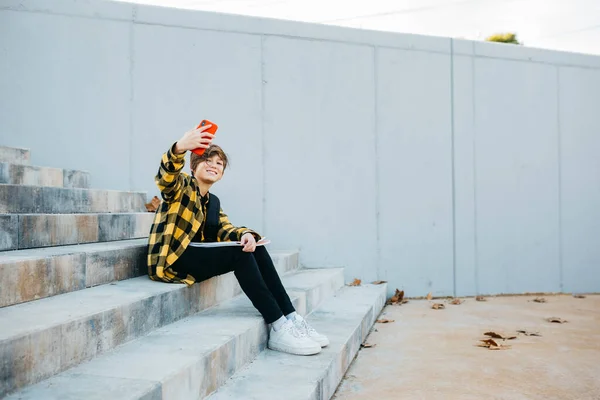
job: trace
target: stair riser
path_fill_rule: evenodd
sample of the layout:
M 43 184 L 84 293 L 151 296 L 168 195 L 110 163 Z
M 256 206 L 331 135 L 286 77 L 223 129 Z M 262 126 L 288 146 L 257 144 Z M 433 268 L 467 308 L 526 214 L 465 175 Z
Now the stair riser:
M 2 377 L 0 396 L 28 384 L 35 383 L 124 343 L 154 330 L 229 299 L 242 292 L 233 274 L 225 274 L 189 287 L 177 285 L 176 289 L 91 316 L 75 320 L 65 324 L 46 329 L 23 336 L 10 338 L 0 343 L 0 377 Z M 87 261 L 85 270 L 95 262 L 108 269 L 116 267 L 112 261 L 100 262 L 98 256 L 94 262 Z M 289 265 L 274 256 L 275 265 Z M 98 271 L 100 267 L 89 267 Z M 83 280 L 78 277 L 78 285 Z M 157 282 L 156 285 L 169 285 Z M 111 277 L 109 272 L 104 278 Z M 106 260 L 112 259 L 106 255 Z M 119 257 L 113 256 L 113 261 Z M 86 281 L 90 282 L 86 274 Z
M 31 259 L 12 262 L 0 262 L 0 307 L 21 303 L 83 289 L 92 286 L 135 277 L 147 273 L 146 262 L 147 246 L 139 246 L 131 248 L 107 251 L 100 251 L 88 254 L 83 253 L 62 255 L 54 257 Z
M 275 253 L 275 255 L 271 255 L 275 267 L 281 276 L 287 272 L 294 271 L 300 268 L 299 255 L 298 251 L 291 253 Z
M 253 399 L 279 399 L 278 392 L 286 389 L 292 394 L 289 398 L 308 400 L 321 400 L 330 399 L 368 334 L 385 303 L 386 285 L 376 286 L 371 285 L 367 288 L 345 288 L 308 317 L 310 324 L 319 332 L 329 337 L 331 343 L 320 355 L 304 359 L 279 353 L 261 353 L 248 368 L 241 371 L 217 392 L 209 397 L 210 400 Z
M 22 303 L 112 282 L 123 280 L 147 274 L 147 246 L 143 245 L 114 250 L 98 251 L 87 253 L 66 254 L 52 257 L 43 257 L 7 262 L 0 262 L 0 307 Z M 203 294 L 200 300 L 201 309 L 207 308 L 241 293 L 241 289 L 233 274 L 226 274 L 198 284 Z M 295 255 L 289 256 L 274 255 L 273 260 L 278 271 L 285 273 L 297 268 L 288 258 L 294 259 Z
M 291 294 L 305 297 L 303 303 L 307 308 L 298 310 L 301 314 L 307 314 L 314 309 L 341 287 L 344 285 L 344 278 L 342 273 L 330 281 L 325 283 L 321 286 L 312 290 L 308 291 L 300 289 L 290 288 L 287 291 Z
M 0 376 L 3 377 L 0 395 L 28 384 L 42 380 L 135 338 L 194 313 L 200 311 L 199 302 L 200 292 L 199 285 L 185 290 L 174 291 L 133 303 L 124 308 L 113 309 L 86 319 L 76 321 L 22 337 L 8 340 L 0 343 L 0 353 L 2 357 Z
M 0 251 L 9 250 L 15 250 L 18 246 L 19 237 L 18 220 L 18 215 L 13 215 L 5 214 L 0 216 Z
M 377 317 L 385 305 L 386 297 L 384 290 L 379 297 L 377 303 L 370 307 L 362 319 L 361 323 L 348 338 L 344 344 L 339 356 L 335 358 L 319 381 L 319 383 L 314 392 L 307 400 L 328 400 L 332 397 L 359 350 L 361 345 L 368 335 Z M 324 325 L 333 323 L 331 316 L 327 314 L 319 315 L 319 312 L 312 316 L 311 322 L 314 326 L 318 326 L 319 322 L 314 321 L 320 318 Z M 341 320 L 338 324 L 344 324 Z M 320 330 L 326 333 L 326 330 Z
M 284 257 L 272 258 L 277 270 L 280 271 L 280 275 L 293 270 L 297 270 L 299 267 L 299 252 L 295 252 L 291 253 L 286 253 Z
M 10 221 L 4 216 L 0 216 L 1 220 L 8 221 L 0 225 L 0 250 L 11 250 L 100 242 L 139 238 L 147 237 L 154 217 L 154 213 L 139 213 L 135 214 L 34 214 L 10 215 Z M 14 240 L 15 231 L 19 240 Z
M 186 371 L 170 377 L 162 382 L 163 394 L 162 399 L 190 399 L 203 398 L 216 390 L 221 386 L 238 370 L 253 360 L 259 352 L 266 348 L 267 340 L 267 332 L 266 327 L 262 320 L 257 319 L 256 323 L 242 335 L 237 336 L 231 341 L 208 354 L 198 363 L 190 366 Z M 297 311 L 304 315 L 313 311 L 319 304 L 316 299 L 324 300 L 334 294 L 343 284 L 343 271 L 339 275 L 317 287 L 302 291 L 298 290 L 288 291 Z M 251 308 L 240 311 L 250 315 L 257 312 Z M 307 303 L 307 299 L 313 299 L 312 304 Z M 197 373 L 200 369 L 201 373 Z
M 89 188 L 89 173 L 83 171 L 69 170 L 65 170 L 57 168 L 43 167 L 5 163 L 0 163 L 0 183 L 4 184 L 23 185 L 29 185 L 49 187 L 76 188 Z
M 16 164 L 21 164 L 26 165 L 30 163 L 30 151 L 25 149 L 13 148 L 0 146 L 0 162 L 4 162 Z
M 17 213 L 21 214 L 34 213 L 110 213 L 145 212 L 145 193 L 94 190 L 88 189 L 62 188 L 28 186 L 12 185 L 0 185 L 0 213 Z

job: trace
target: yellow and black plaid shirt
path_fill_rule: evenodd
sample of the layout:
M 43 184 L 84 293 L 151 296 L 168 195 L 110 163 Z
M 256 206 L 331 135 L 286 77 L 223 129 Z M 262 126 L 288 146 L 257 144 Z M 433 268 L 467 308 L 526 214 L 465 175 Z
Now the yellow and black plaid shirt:
M 201 204 L 196 178 L 181 172 L 185 164 L 185 154 L 174 154 L 174 144 L 162 157 L 160 168 L 154 180 L 161 192 L 163 200 L 157 211 L 150 231 L 147 258 L 149 279 L 170 282 L 184 283 L 191 285 L 196 281 L 190 274 L 184 278 L 178 277 L 176 272 L 171 267 L 182 254 L 198 232 L 206 217 L 206 205 Z M 221 208 L 219 215 L 219 227 L 217 235 L 217 241 L 239 241 L 244 233 L 251 232 L 258 241 L 261 237 L 255 232 L 244 227 L 234 227 L 229 221 L 227 216 Z

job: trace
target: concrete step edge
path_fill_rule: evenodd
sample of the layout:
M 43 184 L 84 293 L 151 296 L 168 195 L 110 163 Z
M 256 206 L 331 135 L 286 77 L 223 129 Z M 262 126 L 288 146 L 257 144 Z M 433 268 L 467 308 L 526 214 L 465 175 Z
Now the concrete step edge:
M 331 343 L 320 354 L 307 358 L 302 358 L 268 350 L 261 353 L 251 364 L 237 372 L 232 378 L 208 399 L 213 400 L 226 400 L 243 398 L 247 400 L 278 400 L 282 398 L 280 393 L 285 393 L 286 400 L 329 400 L 332 396 L 385 304 L 386 296 L 386 285 L 366 285 L 359 287 L 346 287 L 306 318 L 318 332 L 327 335 Z
M 28 189 L 31 188 L 37 188 L 41 189 L 45 188 L 52 189 L 57 189 L 65 191 L 77 191 L 94 192 L 98 192 L 117 193 L 146 195 L 148 193 L 145 191 L 133 191 L 113 189 L 84 188 L 55 187 L 51 187 L 35 185 L 20 185 L 8 184 L 0 183 L 0 188 L 5 187 L 12 186 L 24 188 Z M 102 213 L 101 211 L 97 213 Z
M 0 183 L 5 184 L 52 187 L 75 188 L 89 188 L 90 174 L 88 171 L 42 166 L 35 166 L 31 165 L 0 161 Z
M 207 309 L 240 294 L 241 290 L 233 274 L 228 273 L 191 286 L 154 282 L 144 276 L 68 293 L 31 302 L 0 308 L 0 321 L 11 321 L 0 332 L 0 376 L 6 377 L 0 383 L 0 397 L 7 392 L 46 378 L 124 343 L 200 311 Z M 276 268 L 289 268 L 289 263 L 274 261 Z
M 146 192 L 75 188 L 67 188 L 39 186 L 0 184 L 0 213 L 8 214 L 21 213 L 83 213 L 128 212 L 145 212 Z
M 70 245 L 60 246 L 54 246 L 39 248 L 13 250 L 0 252 L 1 257 L 0 264 L 8 262 L 14 262 L 24 260 L 42 259 L 71 254 L 78 254 L 92 252 L 103 251 L 107 249 L 112 249 L 127 248 L 133 246 L 143 246 L 147 245 L 147 239 L 133 239 L 129 240 L 124 240 Z
M 69 392 L 75 390 L 77 395 L 90 400 L 106 398 L 107 393 L 97 392 L 94 384 L 90 385 L 89 380 L 100 379 L 113 388 L 116 382 L 127 382 L 128 387 L 110 394 L 111 399 L 141 399 L 151 395 L 158 399 L 194 399 L 201 398 L 215 390 L 266 347 L 267 333 L 265 323 L 244 294 L 202 312 L 159 329 L 142 338 L 136 340 L 54 377 L 14 394 L 14 398 L 25 399 L 43 398 L 48 399 L 69 398 Z M 309 305 L 305 300 L 329 287 L 339 289 L 343 283 L 343 270 L 334 269 L 324 270 L 315 269 L 308 272 L 313 276 L 313 285 L 306 285 L 305 270 L 290 273 L 282 277 L 290 286 L 304 287 L 289 294 L 298 310 L 304 309 L 303 314 L 310 313 L 313 309 L 305 309 Z M 144 369 L 135 369 L 136 365 L 143 365 Z M 170 365 L 163 370 L 159 366 Z
M 30 150 L 25 148 L 12 147 L 6 146 L 0 146 L 0 161 L 6 161 L 17 164 L 26 165 L 30 164 Z
M 11 251 L 0 253 L 0 283 L 2 287 L 0 294 L 0 307 L 6 307 L 82 290 L 91 287 L 141 276 L 147 273 L 146 259 L 147 249 L 147 239 L 132 239 L 118 241 Z
M 82 244 L 144 238 L 148 236 L 155 214 L 147 212 L 128 212 L 124 213 L 69 213 L 51 214 L 47 213 L 39 214 L 24 213 L 16 214 L 0 214 L 0 251 Z
M 0 294 L 0 308 L 38 300 L 81 290 L 88 288 L 142 276 L 147 274 L 147 238 L 84 244 L 0 252 L 0 283 L 2 287 Z M 275 251 L 270 253 L 279 271 L 290 271 L 298 268 L 298 251 Z

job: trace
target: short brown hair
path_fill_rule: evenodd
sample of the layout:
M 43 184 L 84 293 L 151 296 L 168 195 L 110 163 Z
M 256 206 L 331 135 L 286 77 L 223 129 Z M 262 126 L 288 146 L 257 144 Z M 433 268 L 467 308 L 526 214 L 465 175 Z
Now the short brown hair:
M 212 143 L 205 151 L 201 156 L 197 155 L 198 154 L 192 152 L 190 158 L 190 166 L 192 171 L 194 171 L 198 165 L 200 163 L 216 155 L 223 161 L 223 171 L 227 168 L 229 162 L 228 157 L 221 147 Z

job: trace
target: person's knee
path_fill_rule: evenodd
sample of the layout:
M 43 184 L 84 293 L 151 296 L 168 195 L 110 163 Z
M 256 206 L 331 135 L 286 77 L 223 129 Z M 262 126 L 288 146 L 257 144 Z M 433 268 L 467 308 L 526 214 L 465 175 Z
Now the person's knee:
M 257 246 L 254 252 L 254 254 L 261 256 L 268 255 L 268 252 L 265 246 Z
M 240 249 L 240 254 L 238 255 L 238 259 L 237 266 L 235 267 L 239 267 L 251 265 L 256 265 L 256 261 L 254 258 L 254 254 L 251 252 L 245 252 Z

